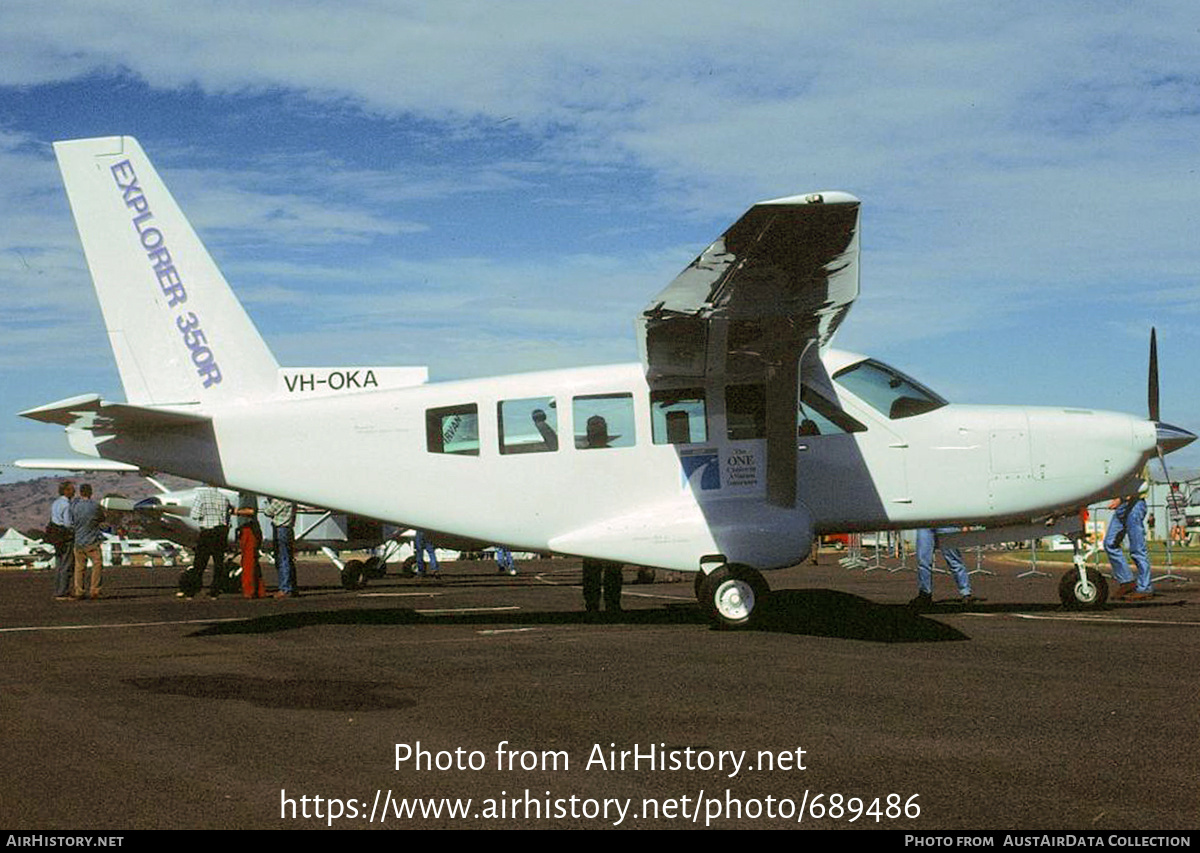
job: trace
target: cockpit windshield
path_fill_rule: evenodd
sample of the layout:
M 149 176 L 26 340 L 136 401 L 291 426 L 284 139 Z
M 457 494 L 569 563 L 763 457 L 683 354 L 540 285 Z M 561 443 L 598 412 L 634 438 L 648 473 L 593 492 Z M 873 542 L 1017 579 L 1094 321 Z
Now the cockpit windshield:
M 907 418 L 932 411 L 948 404 L 946 400 L 909 377 L 890 367 L 873 359 L 868 359 L 850 366 L 834 374 L 833 379 L 863 401 L 891 419 Z

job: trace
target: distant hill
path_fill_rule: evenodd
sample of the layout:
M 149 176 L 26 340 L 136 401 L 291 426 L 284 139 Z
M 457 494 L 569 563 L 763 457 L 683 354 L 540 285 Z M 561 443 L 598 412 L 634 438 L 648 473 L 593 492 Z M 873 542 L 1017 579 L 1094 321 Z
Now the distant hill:
M 49 507 L 58 494 L 58 484 L 65 479 L 77 484 L 90 483 L 97 499 L 113 494 L 135 499 L 152 496 L 159 492 L 154 485 L 138 474 L 105 472 L 81 475 L 48 476 L 31 480 L 9 483 L 0 482 L 0 531 L 13 526 L 23 533 L 40 537 L 49 517 Z M 154 478 L 171 490 L 184 489 L 197 485 L 192 481 L 170 475 L 161 475 Z

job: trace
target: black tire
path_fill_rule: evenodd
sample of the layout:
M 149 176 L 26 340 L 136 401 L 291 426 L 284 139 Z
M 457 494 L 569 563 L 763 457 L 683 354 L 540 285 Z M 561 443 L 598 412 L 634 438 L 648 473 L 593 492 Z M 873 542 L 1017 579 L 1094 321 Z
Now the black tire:
M 694 580 L 694 593 L 697 600 L 701 605 L 705 605 L 706 596 L 704 591 L 704 587 L 709 577 L 702 569 L 696 573 Z
M 648 567 L 638 567 L 635 582 L 639 584 L 652 584 L 655 582 L 656 572 L 654 568 Z
M 415 555 L 411 555 L 402 562 L 400 573 L 402 576 L 409 577 L 415 577 L 417 562 Z
M 202 588 L 202 579 L 198 578 L 189 568 L 181 572 L 179 576 L 179 590 L 187 597 L 191 598 L 198 594 Z
M 220 587 L 220 591 L 224 594 L 231 594 L 241 592 L 241 580 L 242 568 L 239 561 L 227 559 L 224 563 L 224 574 L 221 580 Z
M 1097 571 L 1091 567 L 1087 567 L 1086 572 L 1088 581 L 1091 585 L 1090 596 L 1085 596 L 1080 588 L 1077 568 L 1073 568 L 1063 575 L 1059 584 L 1059 595 L 1064 606 L 1073 609 L 1095 608 L 1104 605 L 1107 600 L 1109 592 L 1106 579 Z
M 347 590 L 356 590 L 366 586 L 366 581 L 364 577 L 364 565 L 363 561 L 357 560 L 350 560 L 345 563 L 341 573 L 341 578 L 342 586 Z
M 377 580 L 385 577 L 387 570 L 387 563 L 376 556 L 371 556 L 365 561 L 363 569 L 364 578 L 368 580 Z
M 743 627 L 751 624 L 761 610 L 769 591 L 769 587 L 762 575 L 756 569 L 740 564 L 728 564 L 712 572 L 702 585 L 704 594 L 702 601 L 711 621 L 718 627 L 727 628 Z

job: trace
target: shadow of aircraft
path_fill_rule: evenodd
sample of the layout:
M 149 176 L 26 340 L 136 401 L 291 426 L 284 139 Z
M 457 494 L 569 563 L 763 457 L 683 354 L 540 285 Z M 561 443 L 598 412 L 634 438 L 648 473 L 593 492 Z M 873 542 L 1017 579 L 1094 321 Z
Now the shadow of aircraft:
M 615 624 L 637 626 L 688 625 L 700 627 L 710 624 L 696 604 L 686 603 L 650 610 L 629 610 L 617 614 L 572 612 L 495 611 L 453 614 L 420 613 L 413 609 L 396 607 L 306 610 L 260 616 L 244 620 L 214 624 L 193 632 L 192 637 L 224 636 L 242 634 L 267 634 L 325 625 L 364 626 L 445 625 L 514 626 Z M 967 635 L 926 615 L 899 604 L 877 604 L 858 596 L 831 590 L 781 590 L 770 595 L 756 625 L 749 630 L 757 632 L 817 636 L 888 643 L 955 641 L 969 639 Z

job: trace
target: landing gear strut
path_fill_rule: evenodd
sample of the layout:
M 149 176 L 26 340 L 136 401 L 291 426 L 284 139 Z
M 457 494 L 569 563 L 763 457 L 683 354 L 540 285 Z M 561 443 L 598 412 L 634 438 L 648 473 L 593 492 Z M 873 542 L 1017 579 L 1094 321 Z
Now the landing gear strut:
M 1099 572 L 1087 565 L 1087 560 L 1099 548 L 1099 544 L 1093 544 L 1085 551 L 1081 550 L 1081 543 L 1077 538 L 1075 543 L 1074 567 L 1063 575 L 1060 581 L 1059 590 L 1060 599 L 1065 607 L 1075 609 L 1101 607 L 1107 600 L 1109 592 L 1107 582 Z

